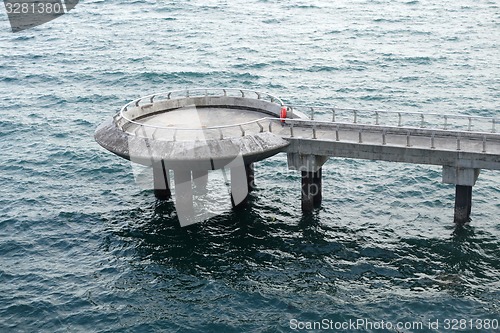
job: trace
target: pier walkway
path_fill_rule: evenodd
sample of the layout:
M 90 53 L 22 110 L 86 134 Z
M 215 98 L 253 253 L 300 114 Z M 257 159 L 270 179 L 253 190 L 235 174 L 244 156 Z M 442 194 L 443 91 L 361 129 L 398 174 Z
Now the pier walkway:
M 309 211 L 321 204 L 322 190 L 322 166 L 328 159 L 337 157 L 435 165 L 443 166 L 442 181 L 456 186 L 455 222 L 462 223 L 470 220 L 472 201 L 472 189 L 482 169 L 500 170 L 500 135 L 496 129 L 500 119 L 465 115 L 395 111 L 347 109 L 343 108 L 288 105 L 272 95 L 241 89 L 195 89 L 152 95 L 130 102 L 117 114 L 98 128 L 95 137 L 99 144 L 120 156 L 145 165 L 152 165 L 155 176 L 155 194 L 162 199 L 170 197 L 169 170 L 174 170 L 175 183 L 187 183 L 187 194 L 176 198 L 177 208 L 182 207 L 188 212 L 191 208 L 189 187 L 193 181 L 206 178 L 208 170 L 230 168 L 233 205 L 241 202 L 252 187 L 253 179 L 252 163 L 282 152 L 287 153 L 288 167 L 302 173 L 302 210 Z

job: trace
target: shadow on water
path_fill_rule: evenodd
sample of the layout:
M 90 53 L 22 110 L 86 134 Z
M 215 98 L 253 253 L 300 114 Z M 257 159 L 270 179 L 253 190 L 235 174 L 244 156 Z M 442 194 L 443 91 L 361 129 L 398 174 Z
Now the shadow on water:
M 478 234 L 472 226 L 450 227 L 449 237 L 433 238 L 414 237 L 400 238 L 393 234 L 384 238 L 367 236 L 353 227 L 329 223 L 321 209 L 309 214 L 290 216 L 271 207 L 257 207 L 258 198 L 250 196 L 248 204 L 202 223 L 183 228 L 179 226 L 173 202 L 158 203 L 148 208 L 117 212 L 105 219 L 110 228 L 117 256 L 127 256 L 132 266 L 155 265 L 159 276 L 173 270 L 179 274 L 202 280 L 220 280 L 238 290 L 277 290 L 288 293 L 312 293 L 320 291 L 329 295 L 338 297 L 338 284 L 358 285 L 362 288 L 380 288 L 403 294 L 425 291 L 433 293 L 446 292 L 453 295 L 466 296 L 473 294 L 481 298 L 488 287 L 498 279 L 495 275 L 500 272 L 500 265 L 497 254 L 500 249 L 499 242 L 488 235 Z
M 327 265 L 322 264 L 326 258 L 342 251 L 350 251 L 341 241 L 346 237 L 339 237 L 340 241 L 334 240 L 331 235 L 332 229 L 322 225 L 320 211 L 300 217 L 288 216 L 268 207 L 257 209 L 254 204 L 255 197 L 250 196 L 248 204 L 199 224 L 181 228 L 176 217 L 175 208 L 172 202 L 162 202 L 148 208 L 117 212 L 105 219 L 111 231 L 112 244 L 110 251 L 116 248 L 115 256 L 131 256 L 131 265 L 141 265 L 146 262 L 168 269 L 173 269 L 182 274 L 208 280 L 219 279 L 239 288 L 255 288 L 266 287 L 290 289 L 294 291 L 308 289 L 335 292 L 336 273 Z

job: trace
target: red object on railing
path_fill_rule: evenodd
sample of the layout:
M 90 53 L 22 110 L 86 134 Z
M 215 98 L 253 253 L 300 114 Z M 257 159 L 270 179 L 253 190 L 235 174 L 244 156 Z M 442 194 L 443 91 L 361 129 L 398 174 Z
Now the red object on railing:
M 282 106 L 281 110 L 280 115 L 281 122 L 285 122 L 285 120 L 287 116 L 287 108 L 286 106 Z

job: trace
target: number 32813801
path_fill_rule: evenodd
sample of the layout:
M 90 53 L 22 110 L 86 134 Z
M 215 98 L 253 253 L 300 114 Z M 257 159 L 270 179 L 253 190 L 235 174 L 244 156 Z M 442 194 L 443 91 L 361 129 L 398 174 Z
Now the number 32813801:
M 37 3 L 29 2 L 31 3 L 17 2 L 6 2 L 5 4 L 6 10 L 8 14 L 62 14 L 65 12 L 63 6 L 59 3 L 53 3 L 47 2 L 41 3 Z

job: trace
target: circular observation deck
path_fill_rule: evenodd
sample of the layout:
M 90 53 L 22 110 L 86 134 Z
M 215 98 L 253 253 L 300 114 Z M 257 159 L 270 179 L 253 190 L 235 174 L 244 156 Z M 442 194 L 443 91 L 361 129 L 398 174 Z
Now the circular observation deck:
M 241 155 L 247 164 L 267 158 L 283 150 L 289 143 L 280 136 L 273 133 L 273 128 L 281 128 L 283 102 L 278 98 L 268 94 L 242 89 L 224 89 L 194 89 L 161 93 L 140 98 L 127 104 L 113 117 L 98 127 L 95 133 L 95 139 L 104 148 L 122 157 L 144 165 L 151 165 L 151 161 L 164 161 L 173 166 L 207 170 L 221 168 L 236 157 Z M 288 118 L 303 118 L 302 114 L 294 113 Z

